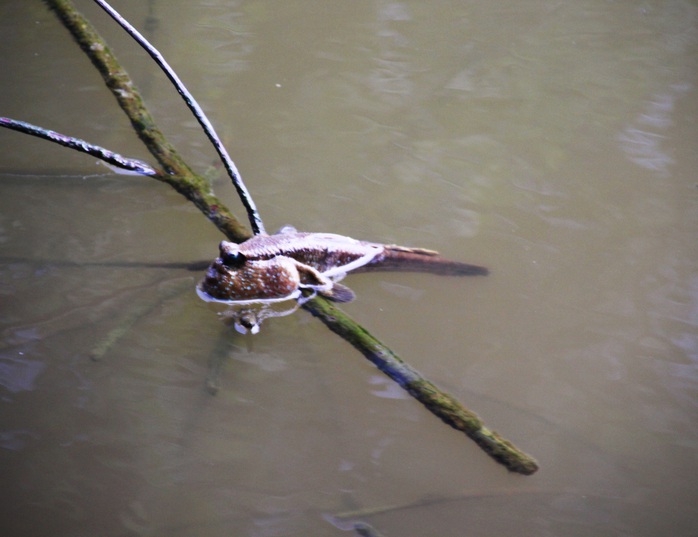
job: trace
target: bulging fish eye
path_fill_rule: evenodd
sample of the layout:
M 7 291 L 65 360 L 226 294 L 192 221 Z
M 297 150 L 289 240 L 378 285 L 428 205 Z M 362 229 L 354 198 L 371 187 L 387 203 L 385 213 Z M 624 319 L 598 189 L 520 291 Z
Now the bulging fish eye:
M 224 264 L 225 265 L 231 267 L 240 267 L 245 261 L 245 257 L 239 250 L 239 246 L 234 243 L 226 241 L 222 241 L 219 246 L 220 257 Z

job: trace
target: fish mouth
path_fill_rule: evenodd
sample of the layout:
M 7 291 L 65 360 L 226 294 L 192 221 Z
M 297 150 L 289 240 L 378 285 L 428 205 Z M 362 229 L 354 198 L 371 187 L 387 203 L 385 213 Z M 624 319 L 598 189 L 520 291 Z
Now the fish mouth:
M 254 298 L 242 300 L 220 299 L 212 296 L 203 290 L 201 281 L 196 287 L 196 291 L 199 297 L 206 302 L 212 302 L 230 305 L 260 304 L 273 303 L 278 303 L 291 300 L 295 300 L 301 296 L 301 289 L 297 289 L 289 294 L 278 298 Z

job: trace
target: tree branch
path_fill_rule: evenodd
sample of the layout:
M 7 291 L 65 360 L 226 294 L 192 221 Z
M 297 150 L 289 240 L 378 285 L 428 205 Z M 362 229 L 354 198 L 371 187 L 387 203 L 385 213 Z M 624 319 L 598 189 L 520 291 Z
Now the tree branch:
M 220 157 L 233 184 L 247 212 L 254 235 L 265 233 L 264 225 L 252 198 L 244 183 L 238 170 L 212 125 L 198 103 L 181 81 L 175 72 L 156 48 L 110 5 L 103 0 L 94 1 L 108 13 L 154 60 L 166 74 L 198 121 Z
M 43 0 L 52 9 L 99 72 L 121 108 L 127 115 L 135 131 L 146 147 L 165 171 L 154 177 L 168 184 L 189 200 L 232 241 L 241 242 L 250 237 L 250 233 L 213 193 L 207 181 L 192 171 L 165 137 L 146 108 L 140 93 L 101 37 L 83 15 L 77 11 L 69 0 Z
M 44 0 L 54 11 L 98 69 L 138 134 L 166 172 L 155 177 L 168 183 L 194 203 L 229 239 L 239 242 L 249 237 L 232 215 L 213 195 L 205 180 L 194 174 L 159 131 L 128 76 L 120 66 L 103 41 L 85 18 L 76 11 L 68 0 Z M 483 425 L 480 419 L 450 395 L 441 391 L 353 320 L 328 300 L 318 297 L 303 306 L 332 330 L 344 338 L 386 374 L 398 383 L 429 410 L 449 425 L 465 433 L 495 460 L 514 472 L 530 475 L 539 468 L 533 459 Z
M 488 455 L 511 471 L 527 475 L 534 473 L 538 468 L 537 461 L 485 426 L 480 418 L 465 407 L 451 395 L 441 390 L 408 364 L 330 301 L 319 297 L 306 303 L 303 307 L 323 322 L 329 329 L 342 337 L 360 352 L 385 374 L 397 383 L 431 412 L 453 428 L 464 433 L 479 445 Z
M 42 138 L 72 149 L 89 154 L 117 167 L 147 176 L 156 176 L 159 172 L 145 163 L 141 161 L 124 157 L 107 149 L 89 143 L 83 140 L 49 130 L 24 122 L 4 117 L 0 117 L 0 126 Z

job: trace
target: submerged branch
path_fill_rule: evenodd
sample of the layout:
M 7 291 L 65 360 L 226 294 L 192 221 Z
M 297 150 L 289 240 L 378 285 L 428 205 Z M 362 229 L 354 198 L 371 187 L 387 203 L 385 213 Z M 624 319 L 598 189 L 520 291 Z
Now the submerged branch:
M 156 295 L 143 298 L 123 316 L 118 320 L 115 327 L 111 329 L 101 341 L 90 351 L 89 355 L 92 360 L 97 361 L 101 360 L 128 332 L 134 324 L 142 319 L 154 309 L 170 298 L 182 293 L 192 285 L 189 277 L 183 280 L 176 282 L 167 282 L 167 284 L 159 286 L 158 290 Z
M 157 127 L 130 79 L 111 53 L 104 42 L 86 19 L 74 9 L 69 0 L 44 0 L 54 11 L 98 69 L 141 139 L 165 171 L 154 177 L 169 184 L 195 204 L 230 240 L 241 242 L 250 236 L 228 209 L 213 195 L 207 182 L 191 171 Z M 482 421 L 450 395 L 441 391 L 328 300 L 318 297 L 303 306 L 317 317 L 331 330 L 349 342 L 380 369 L 398 383 L 430 411 L 452 427 L 465 433 L 494 459 L 512 471 L 529 475 L 539 468 L 533 459 L 483 425 Z
M 57 132 L 33 125 L 29 123 L 4 117 L 0 117 L 0 126 L 1 126 L 48 140 L 69 148 L 91 155 L 119 168 L 148 176 L 156 176 L 159 172 L 142 161 L 127 158 L 102 147 L 91 144 L 83 140 L 65 135 Z

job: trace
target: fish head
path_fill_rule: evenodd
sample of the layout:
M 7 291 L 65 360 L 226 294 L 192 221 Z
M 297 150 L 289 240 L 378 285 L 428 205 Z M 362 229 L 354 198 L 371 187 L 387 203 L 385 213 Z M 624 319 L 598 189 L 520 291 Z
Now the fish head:
M 233 242 L 223 241 L 219 245 L 219 256 L 224 265 L 230 267 L 240 267 L 245 263 L 246 259 L 240 250 L 239 245 Z

